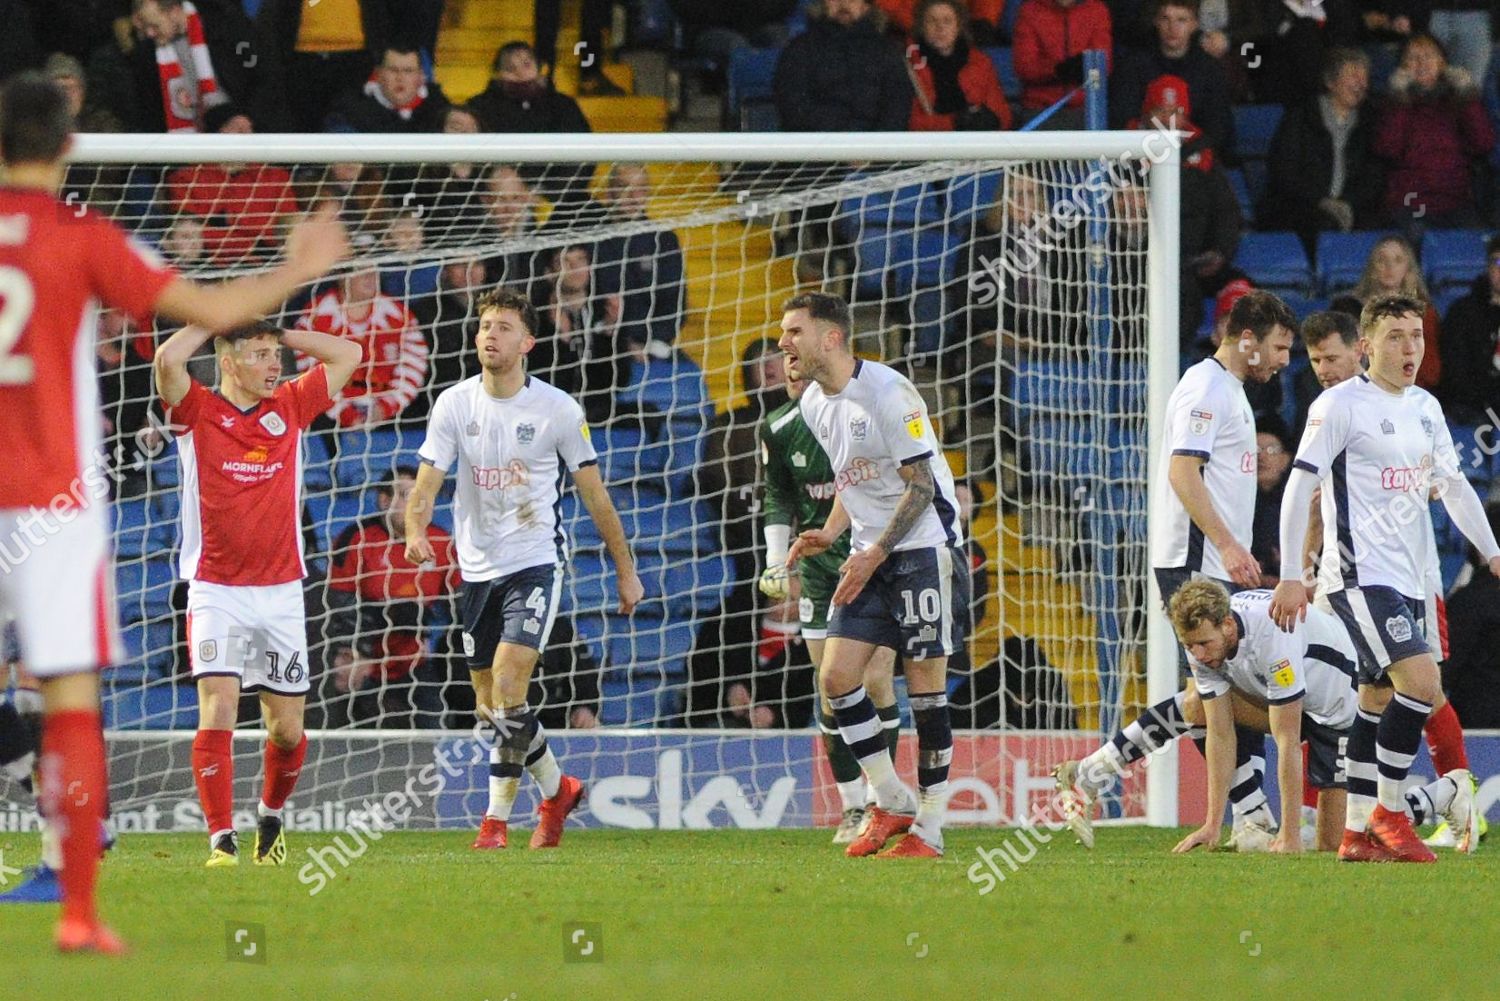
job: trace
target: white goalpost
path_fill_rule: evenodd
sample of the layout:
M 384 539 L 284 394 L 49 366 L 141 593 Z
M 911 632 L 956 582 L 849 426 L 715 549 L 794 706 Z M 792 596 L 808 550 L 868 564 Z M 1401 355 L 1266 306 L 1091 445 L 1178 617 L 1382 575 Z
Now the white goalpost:
M 1148 513 L 1165 404 L 1178 376 L 1178 151 L 1171 132 L 1104 133 L 78 136 L 69 174 L 67 204 L 111 216 L 195 277 L 210 279 L 269 267 L 290 214 L 333 200 L 355 237 L 355 259 L 284 306 L 279 325 L 310 324 L 361 340 L 368 351 L 347 414 L 308 432 L 303 475 L 313 746 L 287 815 L 291 829 L 340 829 L 388 796 L 414 801 L 395 827 L 465 827 L 482 813 L 487 776 L 446 575 L 417 575 L 386 558 L 400 519 L 389 516 L 437 393 L 477 370 L 472 343 L 476 295 L 500 284 L 528 294 L 542 319 L 530 368 L 585 404 L 604 476 L 643 575 L 647 596 L 633 617 L 614 614 L 613 573 L 586 513 L 569 490 L 559 508 L 570 551 L 561 616 L 533 693 L 563 769 L 592 785 L 584 824 L 623 827 L 805 826 L 838 820 L 837 802 L 813 716 L 813 674 L 790 609 L 773 606 L 754 590 L 764 560 L 755 429 L 775 395 L 755 395 L 745 381 L 767 368 L 754 345 L 779 334 L 782 302 L 800 290 L 837 290 L 853 304 L 859 352 L 900 367 L 922 391 L 956 479 L 974 484 L 977 579 L 988 593 L 952 682 L 956 729 L 950 823 L 1026 824 L 1050 796 L 1052 764 L 1084 753 L 1136 711 L 1178 689 L 1177 651 L 1148 568 Z M 115 530 L 117 599 L 128 658 L 105 675 L 113 806 L 125 830 L 201 830 L 188 755 L 196 708 L 182 629 L 176 452 L 151 403 L 149 353 L 171 327 L 143 331 L 106 316 L 99 350 Z M 1106 819 L 1177 825 L 1177 758 L 1165 753 L 1103 801 Z M 235 803 L 251 806 L 259 779 L 247 700 Z M 435 524 L 451 528 L 451 474 Z M 906 737 L 897 766 L 910 778 L 915 738 Z M 0 814 L 0 831 L 30 823 L 12 809 Z

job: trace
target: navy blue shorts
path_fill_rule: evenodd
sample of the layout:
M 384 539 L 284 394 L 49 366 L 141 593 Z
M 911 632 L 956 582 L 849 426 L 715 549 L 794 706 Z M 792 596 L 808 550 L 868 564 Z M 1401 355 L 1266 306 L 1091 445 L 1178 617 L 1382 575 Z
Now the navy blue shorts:
M 1308 785 L 1318 789 L 1347 789 L 1347 779 L 1345 763 L 1348 729 L 1336 729 L 1304 715 L 1301 722 L 1302 734 L 1308 745 L 1307 768 Z
M 924 660 L 955 654 L 966 642 L 966 615 L 958 613 L 969 608 L 971 589 L 968 560 L 961 550 L 953 547 L 937 547 L 895 552 L 877 569 L 859 595 L 848 605 L 832 607 L 828 623 L 828 638 L 843 637 L 896 650 L 904 660 Z
M 1426 634 L 1427 609 L 1424 599 L 1408 597 L 1387 586 L 1367 586 L 1331 592 L 1327 596 L 1328 604 L 1346 627 L 1359 653 L 1359 684 L 1375 684 L 1381 682 L 1392 663 L 1423 654 L 1438 657 Z
M 1171 599 L 1180 588 L 1190 580 L 1207 577 L 1201 573 L 1184 568 L 1158 568 L 1153 570 L 1165 611 Z M 1233 582 L 1216 578 L 1205 578 L 1213 580 L 1221 585 L 1232 595 L 1243 588 Z
M 462 583 L 459 596 L 459 608 L 463 629 L 464 654 L 471 670 L 491 669 L 496 648 L 501 642 L 524 646 L 540 651 L 546 644 L 560 601 L 563 568 L 559 565 L 547 564 L 527 568 L 487 581 Z

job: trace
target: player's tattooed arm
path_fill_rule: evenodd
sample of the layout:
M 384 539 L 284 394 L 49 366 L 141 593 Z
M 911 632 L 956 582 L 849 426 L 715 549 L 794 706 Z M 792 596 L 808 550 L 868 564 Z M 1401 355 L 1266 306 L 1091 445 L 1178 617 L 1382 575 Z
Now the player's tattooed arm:
M 907 484 L 889 523 L 876 544 L 887 554 L 891 553 L 894 549 L 910 532 L 922 515 L 932 504 L 936 490 L 930 460 L 923 460 L 900 467 L 900 474 Z

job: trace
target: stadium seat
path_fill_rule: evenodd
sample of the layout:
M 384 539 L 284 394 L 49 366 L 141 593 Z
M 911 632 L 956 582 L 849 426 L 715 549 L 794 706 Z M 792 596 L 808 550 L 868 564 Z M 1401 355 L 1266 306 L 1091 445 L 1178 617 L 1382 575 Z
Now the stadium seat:
M 755 131 L 748 109 L 753 105 L 766 106 L 774 113 L 773 90 L 776 66 L 780 56 L 781 49 L 742 46 L 732 50 L 729 59 L 725 100 L 726 124 L 739 131 Z
M 1255 208 L 1263 201 L 1266 192 L 1268 170 L 1264 159 L 1248 159 L 1243 161 L 1237 169 L 1242 176 L 1245 189 L 1245 196 L 1250 206 L 1250 214 L 1246 218 L 1247 222 L 1254 217 Z
M 680 350 L 667 359 L 649 358 L 645 362 L 633 361 L 628 384 L 617 392 L 617 400 L 657 410 L 664 416 L 698 416 L 703 420 L 711 415 L 711 405 L 702 370 Z
M 1246 273 L 1256 286 L 1273 290 L 1306 293 L 1311 292 L 1315 280 L 1300 239 L 1291 232 L 1249 232 L 1242 237 L 1235 259 L 1235 265 Z
M 1243 217 L 1247 220 L 1253 219 L 1255 215 L 1255 201 L 1252 196 L 1243 168 L 1236 167 L 1227 171 L 1228 179 Z
M 1282 290 L 1277 293 L 1292 311 L 1300 322 L 1313 312 L 1328 309 L 1329 301 L 1325 298 L 1307 296 L 1295 291 L 1287 290 Z
M 1012 49 L 1008 47 L 990 47 L 982 50 L 992 63 L 1002 90 L 1007 100 L 1012 104 L 1019 102 L 1024 88 L 1015 70 Z M 1021 5 L 1017 3 L 1007 6 L 1018 9 Z
M 117 499 L 111 508 L 114 522 L 113 531 L 115 553 L 123 560 L 138 558 L 147 554 L 153 547 L 155 521 L 153 517 L 149 499 L 142 497 Z
M 1284 110 L 1281 104 L 1236 105 L 1233 110 L 1234 130 L 1234 154 L 1240 159 L 1263 159 L 1268 156 L 1272 138 L 1281 120 Z
M 1448 312 L 1456 301 L 1468 294 L 1469 289 L 1461 286 L 1450 286 L 1433 292 L 1433 304 L 1440 317 L 1446 318 Z
M 305 491 L 326 491 L 331 489 L 333 484 L 333 461 L 330 452 L 329 439 L 326 434 L 312 433 L 303 435 L 303 485 Z
M 1093 408 L 1096 385 L 1086 365 L 1043 362 L 1024 362 L 1017 365 L 1008 382 L 1009 397 L 1018 417 L 1014 426 L 1020 426 L 1030 419 L 1050 414 L 1055 416 L 1067 413 L 1083 413 Z
M 924 182 L 901 187 L 894 190 L 879 190 L 847 198 L 838 204 L 837 214 L 844 232 L 855 238 L 866 228 L 906 228 L 915 223 L 932 223 L 944 221 L 939 185 Z M 854 173 L 847 179 L 853 183 L 865 179 L 865 175 Z
M 1321 232 L 1318 237 L 1316 252 L 1316 265 L 1318 281 L 1323 293 L 1330 296 L 1349 289 L 1359 281 L 1371 252 L 1376 244 L 1388 234 L 1379 232 Z
M 1486 271 L 1485 239 L 1484 231 L 1469 229 L 1431 229 L 1424 234 L 1421 249 L 1422 266 L 1430 289 L 1433 293 L 1455 287 L 1465 289 Z
M 1493 477 L 1495 465 L 1493 454 L 1496 442 L 1496 434 L 1494 428 L 1459 425 L 1450 423 L 1449 428 L 1460 467 L 1470 481 L 1487 487 Z M 1481 497 L 1485 496 L 1487 490 L 1481 489 Z M 1480 437 L 1481 430 L 1485 434 Z
M 1003 171 L 987 171 L 981 173 L 965 175 L 955 179 L 950 183 L 947 193 L 947 214 L 951 224 L 960 230 L 972 224 L 975 218 L 987 213 L 995 203 L 1000 193 Z

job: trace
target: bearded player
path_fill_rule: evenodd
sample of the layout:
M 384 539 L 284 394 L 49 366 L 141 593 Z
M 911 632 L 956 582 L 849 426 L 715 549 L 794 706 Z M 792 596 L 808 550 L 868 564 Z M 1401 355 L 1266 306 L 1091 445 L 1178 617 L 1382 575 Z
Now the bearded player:
M 823 527 L 803 530 L 788 555 L 788 566 L 826 551 L 847 530 L 851 530 L 851 555 L 842 563 L 828 625 L 828 641 L 819 669 L 820 687 L 877 797 L 861 834 L 847 846 L 845 855 L 935 859 L 943 854 L 942 823 L 952 751 L 952 733 L 945 688 L 947 660 L 966 639 L 964 617 L 955 612 L 969 607 L 970 581 L 951 473 L 942 457 L 920 395 L 909 381 L 887 366 L 858 359 L 852 354 L 852 320 L 847 302 L 835 295 L 807 293 L 793 297 L 785 306 L 780 344 L 786 355 L 789 376 L 810 382 L 798 405 L 835 471 L 837 498 Z M 878 714 L 862 682 L 883 647 L 903 656 L 918 744 L 918 797 L 903 784 L 889 759 Z M 881 852 L 886 841 L 904 833 L 900 842 Z
M 789 378 L 786 386 L 789 401 L 768 415 L 759 430 L 764 481 L 766 568 L 759 586 L 771 599 L 797 601 L 802 635 L 815 668 L 822 663 L 832 594 L 838 585 L 839 568 L 849 556 L 849 534 L 841 535 L 826 552 L 802 559 L 795 573 L 788 573 L 785 565 L 793 529 L 821 528 L 831 513 L 835 495 L 834 475 L 827 456 L 800 414 L 799 401 L 808 384 L 801 378 Z M 854 842 L 866 816 L 867 792 L 858 760 L 840 733 L 826 696 L 820 696 L 818 723 L 841 803 L 841 821 L 832 839 L 835 845 Z M 892 685 L 894 650 L 879 646 L 863 679 L 884 730 L 888 751 L 894 762 L 899 739 L 900 717 Z
M 262 321 L 228 331 L 213 340 L 220 385 L 213 391 L 188 375 L 187 362 L 212 335 L 198 326 L 180 329 L 157 350 L 154 360 L 156 387 L 178 436 L 183 495 L 180 576 L 188 582 L 188 645 L 199 696 L 199 725 L 191 753 L 195 780 L 210 839 L 209 868 L 239 865 L 238 835 L 233 826 L 233 735 L 241 692 L 258 692 L 268 737 L 264 750 L 264 787 L 259 803 L 254 863 L 281 866 L 287 857 L 281 812 L 301 772 L 308 744 L 302 727 L 309 676 L 302 580 L 306 575 L 300 528 L 302 432 L 328 408 L 361 361 L 361 348 L 354 342 L 312 331 L 283 331 Z M 293 381 L 281 382 L 283 346 L 314 357 L 320 363 Z
M 0 576 L 0 617 L 13 613 L 26 667 L 39 680 L 44 706 L 42 762 L 44 813 L 61 827 L 62 911 L 54 939 L 61 950 L 119 954 L 125 946 L 98 917 L 95 897 L 101 828 L 108 789 L 105 748 L 100 720 L 98 671 L 118 656 L 107 511 L 107 463 L 100 455 L 98 386 L 93 368 L 98 307 L 117 308 L 146 326 L 154 312 L 218 328 L 240 324 L 276 306 L 301 285 L 318 277 L 347 252 L 347 238 L 330 210 L 292 228 L 284 264 L 258 275 L 208 288 L 183 279 L 101 216 L 58 200 L 74 127 L 65 94 L 38 73 L 13 76 L 0 96 L 0 156 L 7 173 L 0 200 L 0 439 L 6 442 L 8 475 L 0 478 L 0 537 L 27 540 L 29 555 Z
M 462 581 L 459 600 L 465 651 L 480 717 L 494 722 L 496 737 L 491 749 L 490 796 L 473 849 L 495 850 L 507 847 L 509 820 L 523 770 L 534 778 L 543 797 L 530 848 L 552 848 L 560 844 L 564 822 L 585 796 L 582 781 L 563 774 L 526 694 L 540 653 L 545 646 L 558 609 L 567 551 L 560 510 L 563 469 L 567 469 L 615 564 L 620 614 L 628 614 L 644 595 L 623 527 L 604 487 L 582 407 L 568 394 L 526 373 L 524 361 L 534 344 L 538 316 L 529 299 L 501 290 L 482 297 L 476 305 L 479 323 L 476 341 L 481 373 L 443 391 L 433 405 L 416 484 L 406 506 L 407 560 L 417 566 L 435 558 L 428 535 L 435 499 L 448 469 L 458 462 L 454 533 Z

